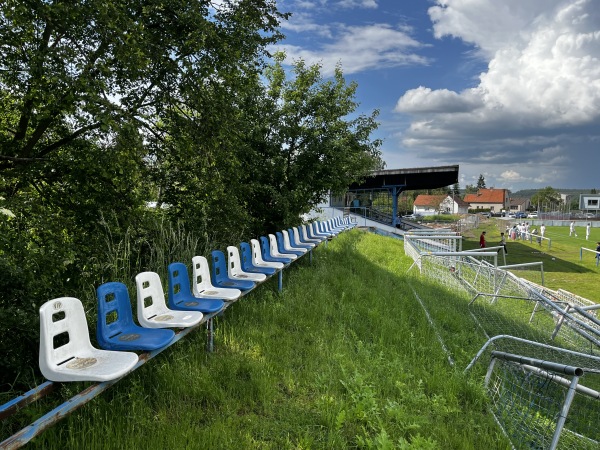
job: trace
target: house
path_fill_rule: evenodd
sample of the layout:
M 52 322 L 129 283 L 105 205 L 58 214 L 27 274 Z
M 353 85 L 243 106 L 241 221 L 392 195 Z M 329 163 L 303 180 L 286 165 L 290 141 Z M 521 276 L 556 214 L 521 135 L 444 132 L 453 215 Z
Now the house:
M 491 189 L 482 188 L 475 194 L 466 194 L 463 200 L 470 205 L 471 209 L 477 209 L 488 210 L 494 212 L 500 212 L 506 208 L 509 203 L 508 190 L 506 189 L 501 189 L 489 188 Z
M 530 206 L 530 200 L 527 198 L 510 198 L 509 203 L 509 212 L 524 212 L 528 210 Z
M 600 194 L 580 194 L 579 206 L 580 210 L 586 210 L 590 212 L 594 212 L 596 213 L 600 212 Z
M 468 205 L 457 196 L 445 195 L 427 195 L 421 194 L 416 197 L 413 204 L 413 214 L 429 215 L 441 213 L 454 213 L 463 214 L 468 212 Z

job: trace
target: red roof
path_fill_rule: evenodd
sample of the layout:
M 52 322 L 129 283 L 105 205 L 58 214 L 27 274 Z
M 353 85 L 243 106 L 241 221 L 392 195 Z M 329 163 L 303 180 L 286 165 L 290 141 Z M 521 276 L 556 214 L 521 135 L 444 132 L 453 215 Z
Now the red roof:
M 478 194 L 465 194 L 464 201 L 471 204 L 476 203 L 504 204 L 505 198 L 506 189 L 479 189 Z
M 419 194 L 414 201 L 414 206 L 428 206 L 438 208 L 442 202 L 448 195 L 429 195 Z

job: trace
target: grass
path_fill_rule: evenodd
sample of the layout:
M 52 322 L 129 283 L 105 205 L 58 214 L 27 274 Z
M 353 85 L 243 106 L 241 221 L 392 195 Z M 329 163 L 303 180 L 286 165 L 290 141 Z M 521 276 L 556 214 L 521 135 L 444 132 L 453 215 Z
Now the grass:
M 582 226 L 577 228 L 578 237 L 569 237 L 569 226 L 560 227 L 554 226 L 546 229 L 545 236 L 553 240 L 549 250 L 547 241 L 543 242 L 541 246 L 535 242 L 507 240 L 507 264 L 513 264 L 539 261 L 543 262 L 545 286 L 554 289 L 564 289 L 600 304 L 600 290 L 594 281 L 600 273 L 600 267 L 596 266 L 595 254 L 584 251 L 582 261 L 580 261 L 580 247 L 596 250 L 596 242 L 600 241 L 600 228 L 592 228 L 589 241 L 585 239 L 585 230 Z M 479 236 L 482 231 L 486 231 L 486 239 L 488 246 L 498 245 L 500 240 L 500 232 L 504 232 L 507 221 L 495 218 L 480 221 L 480 227 L 465 233 L 463 246 L 465 250 L 479 247 Z M 539 271 L 519 271 L 518 275 L 532 281 L 539 282 Z
M 274 278 L 230 307 L 216 324 L 216 352 L 204 353 L 204 333 L 194 333 L 31 442 L 33 448 L 145 448 L 302 449 L 317 448 L 504 449 L 510 447 L 487 410 L 487 402 L 478 371 L 464 376 L 462 370 L 484 340 L 467 316 L 453 306 L 459 297 L 406 271 L 413 261 L 404 256 L 402 241 L 354 230 L 317 249 L 311 266 L 306 257 L 284 272 L 284 293 L 278 294 Z M 444 308 L 436 318 L 444 336 L 454 336 L 451 350 L 457 366 L 451 367 L 416 299 L 415 292 L 424 302 L 441 304 Z M 80 384 L 64 386 L 62 395 L 67 398 L 85 386 Z

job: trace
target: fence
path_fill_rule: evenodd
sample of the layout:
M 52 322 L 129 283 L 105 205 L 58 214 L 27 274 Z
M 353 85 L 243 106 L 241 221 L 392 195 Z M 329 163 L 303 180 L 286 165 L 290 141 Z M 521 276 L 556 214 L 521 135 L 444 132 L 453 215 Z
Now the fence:
M 585 251 L 590 252 L 595 254 L 596 264 L 596 266 L 598 266 L 600 262 L 600 252 L 595 250 L 590 249 L 583 247 L 581 247 L 580 250 L 580 261 L 584 260 L 583 259 L 583 252 Z
M 498 253 L 485 251 L 432 251 L 441 248 L 451 248 L 446 236 L 420 234 L 405 238 L 405 253 L 412 257 L 421 274 L 453 290 L 466 293 L 468 297 L 468 311 L 487 340 L 468 366 L 467 371 L 478 361 L 489 358 L 492 363 L 488 372 L 487 386 L 491 401 L 491 409 L 500 425 L 516 448 L 556 448 L 559 442 L 562 448 L 599 448 L 600 434 L 596 427 L 587 425 L 597 423 L 600 411 L 597 392 L 600 387 L 600 357 L 596 356 L 600 348 L 600 320 L 596 318 L 597 304 L 563 291 L 552 291 L 543 286 L 543 263 L 538 263 L 501 266 L 497 264 Z M 574 374 L 569 381 L 553 370 L 560 366 L 576 367 L 585 374 L 588 386 L 579 386 Z M 554 361 L 557 365 L 552 368 L 517 363 L 513 360 L 498 357 L 499 352 L 531 360 Z M 536 282 L 524 280 L 512 272 L 526 269 L 539 275 Z M 424 304 L 420 301 L 445 351 L 446 347 Z M 566 395 L 573 397 L 567 404 Z M 580 387 L 564 388 L 573 384 Z M 555 417 L 562 417 L 560 423 Z

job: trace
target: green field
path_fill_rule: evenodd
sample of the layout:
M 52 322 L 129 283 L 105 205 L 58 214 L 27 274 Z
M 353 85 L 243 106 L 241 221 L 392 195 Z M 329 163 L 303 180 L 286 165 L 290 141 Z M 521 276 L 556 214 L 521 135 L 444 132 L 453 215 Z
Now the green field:
M 595 254 L 584 251 L 582 261 L 580 261 L 580 247 L 596 250 L 596 242 L 600 241 L 600 228 L 591 228 L 590 240 L 585 241 L 585 227 L 576 227 L 578 237 L 569 237 L 569 227 L 547 227 L 545 235 L 551 239 L 551 246 L 549 250 L 547 241 L 543 241 L 541 246 L 535 242 L 507 240 L 507 264 L 512 264 L 541 261 L 544 269 L 545 285 L 552 289 L 564 289 L 598 303 L 600 299 L 600 287 L 597 283 L 600 267 L 596 266 Z M 506 223 L 514 223 L 495 218 L 480 221 L 480 227 L 464 234 L 463 249 L 477 248 L 481 231 L 486 231 L 488 246 L 498 245 L 500 238 L 500 232 L 505 231 Z M 537 282 L 538 275 L 519 271 L 520 276 Z

